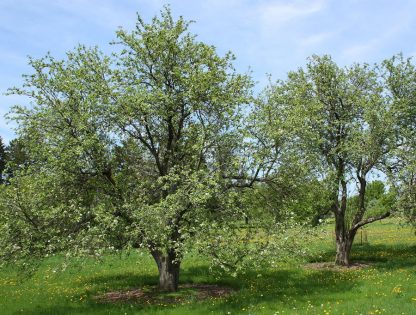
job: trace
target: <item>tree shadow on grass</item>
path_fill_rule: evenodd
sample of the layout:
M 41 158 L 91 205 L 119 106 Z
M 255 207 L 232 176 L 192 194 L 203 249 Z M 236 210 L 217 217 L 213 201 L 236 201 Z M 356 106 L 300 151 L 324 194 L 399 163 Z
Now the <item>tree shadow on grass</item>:
M 261 303 L 279 300 L 292 307 L 315 297 L 324 297 L 329 301 L 332 294 L 351 290 L 358 281 L 339 278 L 340 272 L 293 269 L 289 270 L 278 270 L 266 272 L 259 277 L 257 273 L 251 272 L 239 278 L 225 277 L 217 282 L 209 277 L 205 283 L 214 283 L 231 287 L 235 290 L 233 294 L 224 298 L 215 299 L 215 304 L 212 299 L 205 301 L 194 301 L 199 305 L 183 306 L 187 308 L 192 307 L 197 313 L 200 307 L 210 312 L 221 313 L 228 311 L 235 313 L 248 306 L 254 307 Z M 180 314 L 181 305 L 171 305 L 167 306 L 157 305 L 147 305 L 131 302 L 109 304 L 96 303 L 91 296 L 87 301 L 76 306 L 72 305 L 57 305 L 40 308 L 24 310 L 24 314 L 32 315 L 37 314 L 118 314 L 141 312 L 145 314 L 152 311 L 174 311 L 175 307 Z M 147 285 L 154 284 L 156 277 L 140 276 L 126 275 L 94 277 L 92 283 L 99 288 L 108 283 L 114 284 L 113 288 L 125 285 L 123 289 L 137 288 L 139 284 Z M 192 282 L 192 274 L 199 274 L 203 271 L 207 273 L 208 269 L 194 268 L 188 268 L 181 282 L 186 283 Z
M 368 244 L 354 245 L 351 254 L 351 262 L 367 262 L 374 265 L 374 268 L 381 269 L 389 269 L 391 270 L 396 269 L 416 266 L 416 245 L 410 246 L 401 244 L 395 245 L 377 244 L 375 245 Z M 334 262 L 335 252 L 332 250 L 321 253 L 319 256 L 311 257 L 310 262 Z
M 86 284 L 90 285 L 94 289 L 90 291 L 93 294 L 104 292 L 111 290 L 119 290 L 136 288 L 158 284 L 157 283 L 158 280 L 156 276 L 148 274 L 138 274 L 129 272 L 131 273 L 121 273 L 109 275 L 98 275 L 91 277 L 85 279 L 81 285 Z
M 287 306 L 291 308 L 297 308 L 301 304 L 305 304 L 309 301 L 314 300 L 321 300 L 324 298 L 328 301 L 335 300 L 334 294 L 348 291 L 353 289 L 360 281 L 359 279 L 349 279 L 339 272 L 328 270 L 306 270 L 299 268 L 294 268 L 289 270 L 277 270 L 265 273 L 260 278 L 254 274 L 246 276 L 244 281 L 240 281 L 241 288 L 238 293 L 216 304 L 210 308 L 214 313 L 226 310 L 232 313 L 240 313 L 242 308 L 250 308 L 255 310 L 257 305 L 278 301 L 282 302 Z
M 85 291 L 79 296 L 74 297 L 78 299 L 83 296 L 83 301 L 77 305 L 72 302 L 65 303 L 65 301 L 59 300 L 56 305 L 52 305 L 38 306 L 15 313 L 18 314 L 27 314 L 31 315 L 38 314 L 122 314 L 126 313 L 129 314 L 134 310 L 135 312 L 151 308 L 155 310 L 161 309 L 166 309 L 166 306 L 144 304 L 135 300 L 112 303 L 101 303 L 96 300 L 95 297 L 104 293 L 116 291 L 126 291 L 143 288 L 154 288 L 158 282 L 158 276 L 156 272 L 143 273 L 125 272 L 120 271 L 110 274 L 103 274 L 93 275 L 89 277 L 83 277 L 82 281 L 76 283 L 76 286 L 81 288 L 86 287 Z M 181 272 L 180 283 L 193 283 L 218 284 L 213 276 L 209 275 L 208 266 L 200 265 L 202 266 L 184 268 Z
M 338 292 L 344 292 L 352 289 L 359 281 L 358 279 L 351 280 L 344 277 L 340 277 L 341 273 L 328 270 L 306 270 L 294 268 L 292 269 L 280 269 L 271 271 L 267 271 L 260 275 L 260 272 L 250 272 L 237 278 L 225 276 L 218 280 L 213 277 L 207 275 L 207 268 L 196 267 L 194 268 L 189 268 L 182 274 L 181 283 L 201 282 L 201 280 L 197 280 L 193 277 L 204 273 L 205 277 L 202 282 L 207 283 L 231 287 L 235 292 L 228 297 L 217 299 L 213 305 L 211 300 L 197 303 L 205 303 L 205 307 L 210 311 L 214 311 L 214 313 L 223 313 L 225 309 L 232 312 L 239 311 L 244 307 L 249 305 L 254 306 L 264 302 L 270 302 L 276 300 L 281 300 L 293 307 L 297 306 L 297 302 L 305 302 L 313 296 L 318 297 L 326 296 L 327 300 L 331 300 L 331 295 Z
M 38 314 L 120 314 L 138 312 L 147 313 L 153 311 L 159 312 L 164 311 L 173 311 L 176 307 L 179 314 L 181 306 L 188 310 L 191 306 L 197 313 L 200 307 L 210 312 L 223 313 L 225 309 L 232 312 L 239 311 L 247 305 L 254 306 L 264 302 L 270 302 L 276 300 L 280 300 L 295 307 L 298 302 L 305 302 L 313 296 L 321 296 L 326 295 L 326 299 L 331 299 L 331 294 L 351 290 L 357 281 L 353 280 L 346 281 L 339 277 L 339 272 L 323 270 L 283 269 L 267 271 L 261 275 L 257 272 L 250 272 L 237 278 L 225 276 L 218 280 L 208 274 L 208 268 L 201 266 L 184 268 L 181 277 L 181 283 L 197 283 L 214 284 L 231 287 L 235 291 L 228 297 L 212 299 L 205 301 L 196 301 L 191 305 L 182 306 L 178 305 L 144 305 L 134 301 L 121 303 L 99 303 L 92 298 L 99 293 L 115 290 L 129 290 L 145 286 L 154 286 L 157 282 L 157 275 L 119 274 L 104 276 L 94 276 L 84 280 L 92 289 L 87 293 L 86 301 L 78 304 L 70 303 L 66 305 L 64 301 L 60 301 L 58 305 L 47 305 L 30 309 L 25 309 L 23 313 L 31 315 Z

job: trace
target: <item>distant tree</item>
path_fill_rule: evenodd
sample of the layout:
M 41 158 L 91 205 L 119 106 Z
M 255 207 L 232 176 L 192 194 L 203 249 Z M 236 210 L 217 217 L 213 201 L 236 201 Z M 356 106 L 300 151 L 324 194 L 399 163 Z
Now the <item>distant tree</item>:
M 0 137 L 0 184 L 4 182 L 4 173 L 7 161 L 6 152 L 2 137 Z
M 5 180 L 7 180 L 13 177 L 13 173 L 24 167 L 28 166 L 29 161 L 27 154 L 24 147 L 24 143 L 23 139 L 17 138 L 11 140 L 9 144 L 5 150 L 5 155 L 7 163 L 4 174 Z
M 272 112 L 276 116 L 281 116 L 278 124 L 273 125 L 289 138 L 294 151 L 302 157 L 302 165 L 314 169 L 316 174 L 330 184 L 329 188 L 331 203 L 330 207 L 335 216 L 336 254 L 335 264 L 349 266 L 352 243 L 357 231 L 360 227 L 389 216 L 389 211 L 370 217 L 366 217 L 367 207 L 366 201 L 368 176 L 376 169 L 380 169 L 388 153 L 392 151 L 395 145 L 395 129 L 393 112 L 388 99 L 384 97 L 384 90 L 378 70 L 365 64 L 341 68 L 328 56 L 312 56 L 305 68 L 289 73 L 287 80 L 278 82 L 267 90 L 268 98 L 263 111 Z M 355 211 L 347 204 L 349 191 L 348 184 L 353 178 L 358 184 L 358 204 Z
M 380 215 L 392 209 L 395 209 L 396 196 L 393 190 L 389 191 L 386 191 L 385 185 L 384 181 L 376 180 L 375 181 L 369 182 L 367 186 L 365 200 L 365 204 L 367 211 L 365 217 L 371 216 L 375 216 Z M 359 195 L 352 195 L 348 200 L 348 207 L 352 209 L 351 213 L 355 213 L 358 209 L 359 203 Z
M 374 181 L 368 183 L 366 195 L 366 202 L 370 202 L 373 200 L 377 200 L 381 199 L 386 192 L 385 185 L 383 181 L 378 180 L 374 180 Z

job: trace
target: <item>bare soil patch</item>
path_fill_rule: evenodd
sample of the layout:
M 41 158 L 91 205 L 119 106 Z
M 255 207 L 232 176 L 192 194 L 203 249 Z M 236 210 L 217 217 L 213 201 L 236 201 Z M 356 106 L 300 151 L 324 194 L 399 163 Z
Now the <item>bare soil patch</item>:
M 179 290 L 176 292 L 160 292 L 154 287 L 148 287 L 122 291 L 114 291 L 95 296 L 94 300 L 100 303 L 134 302 L 144 304 L 171 304 L 182 303 L 191 300 L 202 300 L 210 298 L 222 298 L 230 295 L 234 290 L 228 287 L 208 284 L 184 284 L 179 286 Z
M 343 266 L 335 265 L 335 263 L 331 262 L 319 262 L 315 263 L 309 263 L 304 266 L 307 269 L 324 270 L 337 271 L 352 270 L 356 270 L 370 267 L 372 263 L 366 262 L 354 262 L 352 263 L 348 266 Z

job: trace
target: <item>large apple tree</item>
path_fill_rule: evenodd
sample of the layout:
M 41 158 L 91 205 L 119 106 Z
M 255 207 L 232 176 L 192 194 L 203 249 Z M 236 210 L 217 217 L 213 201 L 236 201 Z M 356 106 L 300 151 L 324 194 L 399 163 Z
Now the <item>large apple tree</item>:
M 178 290 L 180 264 L 186 248 L 197 243 L 206 244 L 205 237 L 220 237 L 222 232 L 242 234 L 232 225 L 245 217 L 234 188 L 249 186 L 255 181 L 243 179 L 244 152 L 243 125 L 244 107 L 251 102 L 252 79 L 247 75 L 235 73 L 232 63 L 235 57 L 230 53 L 220 57 L 214 47 L 201 42 L 188 31 L 189 23 L 182 18 L 174 20 L 169 9 L 165 9 L 148 24 L 139 17 L 134 31 L 118 30 L 114 44 L 117 49 L 113 55 L 107 57 L 97 49 L 80 46 L 60 60 L 48 55 L 40 59 L 29 59 L 34 72 L 25 76 L 22 87 L 12 88 L 10 93 L 28 96 L 32 103 L 28 106 L 15 106 L 10 115 L 18 123 L 17 132 L 29 156 L 30 163 L 16 170 L 8 186 L 4 188 L 1 217 L 1 260 L 12 262 L 22 259 L 43 257 L 58 253 L 98 255 L 120 249 L 141 247 L 149 250 L 159 269 L 159 289 L 170 291 Z

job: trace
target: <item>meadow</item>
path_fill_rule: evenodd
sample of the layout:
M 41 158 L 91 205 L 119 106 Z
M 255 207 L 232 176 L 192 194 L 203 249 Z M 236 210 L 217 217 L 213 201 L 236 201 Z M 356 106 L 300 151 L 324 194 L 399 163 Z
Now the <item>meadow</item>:
M 0 315 L 11 314 L 347 314 L 416 314 L 416 236 L 410 228 L 401 226 L 395 218 L 369 225 L 366 229 L 367 241 L 358 235 L 353 250 L 353 260 L 368 265 L 362 268 L 354 268 L 339 270 L 332 268 L 312 268 L 311 262 L 331 262 L 334 256 L 334 246 L 332 232 L 332 225 L 328 224 L 310 245 L 310 255 L 301 259 L 291 260 L 266 270 L 251 270 L 244 274 L 236 277 L 226 276 L 219 278 L 209 272 L 208 262 L 202 257 L 191 255 L 183 261 L 180 283 L 192 283 L 215 284 L 232 288 L 234 292 L 226 297 L 213 297 L 198 301 L 190 290 L 168 295 L 161 298 L 159 302 L 145 303 L 132 300 L 126 302 L 108 303 L 99 302 L 93 297 L 106 292 L 139 288 L 149 288 L 157 282 L 157 269 L 151 257 L 144 253 L 137 253 L 125 256 L 121 259 L 117 256 L 109 256 L 100 264 L 87 260 L 82 267 L 72 265 L 64 271 L 56 272 L 54 268 L 61 258 L 54 257 L 42 263 L 38 271 L 29 279 L 22 278 L 18 270 L 11 267 L 0 269 Z M 166 303 L 170 298 L 176 299 L 177 303 Z

